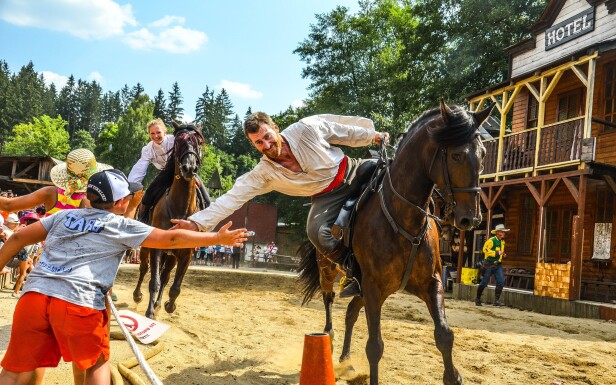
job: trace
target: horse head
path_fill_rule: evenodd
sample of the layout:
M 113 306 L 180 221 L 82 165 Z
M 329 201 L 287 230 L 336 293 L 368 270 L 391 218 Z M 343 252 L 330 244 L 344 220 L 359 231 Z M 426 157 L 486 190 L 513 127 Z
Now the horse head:
M 486 154 L 486 150 L 480 139 L 479 127 L 489 116 L 493 108 L 494 104 L 479 112 L 470 112 L 459 106 L 449 106 L 441 101 L 439 122 L 429 128 L 429 135 L 435 142 L 434 150 L 428 171 L 429 177 L 435 184 L 438 191 L 445 202 L 444 216 L 456 227 L 462 230 L 468 230 L 479 225 L 481 221 L 479 176 L 483 169 L 483 160 Z
M 175 142 L 174 141 L 173 156 L 176 165 L 179 170 L 179 175 L 175 174 L 177 178 L 181 177 L 188 181 L 192 180 L 196 176 L 201 163 L 201 148 L 205 141 L 200 129 L 192 124 L 186 125 L 180 125 L 173 121 Z

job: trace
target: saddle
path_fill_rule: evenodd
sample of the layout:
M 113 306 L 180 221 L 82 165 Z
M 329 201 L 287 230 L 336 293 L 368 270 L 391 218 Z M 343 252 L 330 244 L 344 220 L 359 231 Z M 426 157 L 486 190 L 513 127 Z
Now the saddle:
M 357 210 L 361 207 L 361 203 L 367 200 L 372 194 L 376 192 L 384 176 L 385 164 L 379 161 L 368 161 L 359 166 L 357 171 L 356 176 L 361 187 L 356 194 L 350 196 L 343 206 L 336 220 L 332 226 L 332 235 L 337 239 L 342 241 L 345 247 L 350 248 L 352 240 L 353 224 Z

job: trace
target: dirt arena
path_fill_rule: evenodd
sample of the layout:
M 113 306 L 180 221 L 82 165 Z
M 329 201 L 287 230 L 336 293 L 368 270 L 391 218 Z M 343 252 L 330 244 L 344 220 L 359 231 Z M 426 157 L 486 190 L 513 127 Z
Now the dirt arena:
M 296 278 L 289 275 L 224 270 L 220 268 L 191 268 L 186 276 L 176 312 L 170 315 L 161 310 L 157 318 L 173 327 L 162 337 L 165 345 L 162 352 L 147 361 L 165 385 L 230 384 L 253 385 L 298 384 L 304 334 L 323 331 L 324 313 L 320 299 L 315 299 L 306 307 L 300 307 Z M 454 360 L 467 384 L 535 384 L 558 385 L 582 384 L 605 385 L 616 384 L 616 323 L 542 315 L 506 308 L 476 307 L 470 302 L 447 300 L 448 320 L 455 332 Z M 433 326 L 425 305 L 411 295 L 397 294 L 389 298 L 384 307 L 382 329 L 385 348 L 381 366 L 381 384 L 440 384 L 443 370 L 440 355 L 433 342 Z M 356 327 L 350 364 L 336 365 L 337 385 L 362 385 L 368 383 L 368 363 L 364 353 L 367 332 L 363 312 Z M 114 290 L 119 297 L 115 306 L 145 313 L 146 302 L 136 305 L 132 302 L 132 292 L 137 272 L 136 265 L 122 265 Z M 0 357 L 4 356 L 10 333 L 11 316 L 16 301 L 5 288 L 0 294 Z M 341 348 L 346 300 L 339 300 L 334 307 L 334 324 L 336 332 L 334 358 L 336 362 Z M 48 370 L 44 384 L 71 385 L 70 365 L 62 363 L 59 368 Z M 112 341 L 112 361 L 123 361 L 132 356 L 126 341 Z

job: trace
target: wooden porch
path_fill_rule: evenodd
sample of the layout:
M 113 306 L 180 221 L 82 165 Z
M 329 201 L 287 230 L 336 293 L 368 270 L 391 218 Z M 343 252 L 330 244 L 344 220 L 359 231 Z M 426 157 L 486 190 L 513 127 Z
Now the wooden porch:
M 532 291 L 514 289 L 505 287 L 501 296 L 501 300 L 506 306 L 528 311 L 551 315 L 616 321 L 616 304 L 610 304 L 580 300 L 573 301 L 542 296 L 535 296 Z M 452 298 L 460 300 L 474 301 L 476 294 L 478 285 L 467 285 L 454 283 L 453 287 Z M 489 285 L 484 291 L 482 300 L 485 306 L 489 306 L 495 300 L 494 286 Z M 468 306 L 475 306 L 473 303 Z

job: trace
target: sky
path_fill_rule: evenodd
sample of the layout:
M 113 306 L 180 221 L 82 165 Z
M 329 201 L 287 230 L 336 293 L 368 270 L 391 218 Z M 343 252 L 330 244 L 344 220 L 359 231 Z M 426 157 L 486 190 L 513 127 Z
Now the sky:
M 43 73 L 46 82 L 54 82 L 59 91 L 71 74 L 77 79 L 95 80 L 101 84 L 103 92 L 120 90 L 125 84 L 131 87 L 140 82 L 152 99 L 161 88 L 167 97 L 173 83 L 177 81 L 184 99 L 185 121 L 194 119 L 196 102 L 207 86 L 217 92 L 224 88 L 230 96 L 235 111 L 241 118 L 250 106 L 253 111 L 263 111 L 273 114 L 286 110 L 290 105 L 299 106 L 308 95 L 309 79 L 302 79 L 301 72 L 305 65 L 293 51 L 309 34 L 311 24 L 316 24 L 316 14 L 328 13 L 338 5 L 346 7 L 354 14 L 360 9 L 357 0 L 70 0 L 0 0 L 0 60 L 5 60 L 13 74 L 32 60 L 36 72 Z

